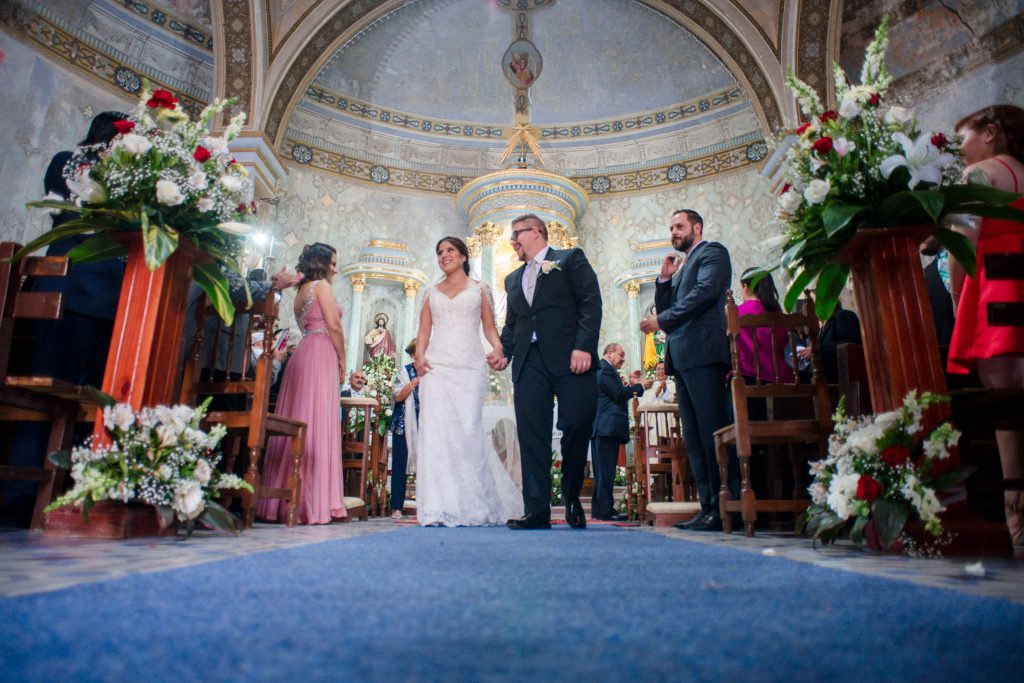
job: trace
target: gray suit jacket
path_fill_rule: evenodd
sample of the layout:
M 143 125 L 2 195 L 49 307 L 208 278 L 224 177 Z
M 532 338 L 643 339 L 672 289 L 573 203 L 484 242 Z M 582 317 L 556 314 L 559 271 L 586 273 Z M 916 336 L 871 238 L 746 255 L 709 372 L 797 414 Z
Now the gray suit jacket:
M 724 308 L 728 289 L 731 281 L 731 263 L 728 251 L 722 244 L 715 242 L 701 242 L 692 251 L 680 273 L 667 282 L 656 282 L 655 300 L 659 324 L 667 335 L 666 372 L 678 374 L 687 369 L 716 364 L 729 364 L 730 360 Z

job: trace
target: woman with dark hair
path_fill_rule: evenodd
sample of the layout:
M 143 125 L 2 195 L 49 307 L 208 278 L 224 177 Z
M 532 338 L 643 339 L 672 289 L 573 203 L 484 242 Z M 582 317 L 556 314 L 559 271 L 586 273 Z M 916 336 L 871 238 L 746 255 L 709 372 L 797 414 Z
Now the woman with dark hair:
M 493 301 L 489 288 L 469 276 L 468 249 L 461 239 L 449 236 L 440 240 L 435 249 L 444 280 L 425 289 L 414 358 L 415 371 L 420 379 L 421 404 L 419 420 L 417 478 L 417 516 L 420 525 L 451 526 L 497 525 L 522 515 L 522 496 L 496 454 L 485 444 L 482 423 L 482 409 L 487 387 L 487 360 L 503 359 L 503 349 L 494 320 Z M 486 357 L 480 339 L 480 326 L 492 349 Z
M 345 351 L 340 307 L 335 301 L 330 284 L 337 271 L 337 255 L 328 245 L 314 244 L 305 247 L 295 268 L 304 278 L 294 300 L 294 315 L 303 336 L 284 371 L 276 407 L 276 413 L 307 423 L 307 430 L 301 476 L 301 492 L 298 504 L 298 522 L 302 524 L 322 524 L 348 516 L 343 501 L 341 463 L 341 426 L 338 419 L 340 404 L 338 389 L 340 378 L 345 376 Z M 271 487 L 285 487 L 292 468 L 288 438 L 276 437 L 268 440 L 263 476 L 264 483 Z M 286 521 L 287 507 L 285 500 L 261 499 L 257 505 L 257 514 L 261 519 Z
M 793 371 L 784 360 L 784 354 L 788 341 L 788 331 L 784 328 L 776 328 L 773 341 L 772 329 L 765 327 L 741 329 L 738 338 L 739 359 L 742 373 L 749 383 L 754 383 L 756 378 L 762 382 L 774 382 L 776 378 L 775 364 L 778 363 L 778 376 L 781 382 L 793 382 Z M 744 301 L 738 308 L 739 317 L 781 312 L 781 308 L 776 287 L 770 274 L 765 274 L 757 279 L 758 268 L 748 268 L 741 276 L 742 296 Z M 756 335 L 756 355 L 755 352 L 755 331 Z
M 989 279 L 986 272 L 985 255 L 999 253 L 1021 253 L 1024 249 L 1024 224 L 1004 219 L 983 218 L 977 230 L 968 228 L 963 230 L 976 245 L 976 271 L 974 277 L 966 277 L 960 265 L 951 261 L 952 288 L 957 304 L 956 319 L 949 351 L 948 372 L 964 374 L 975 368 L 982 383 L 989 388 L 1024 388 L 1024 327 L 989 324 L 989 304 L 1000 303 L 1018 304 L 1024 300 L 1024 281 L 1017 279 Z M 1011 105 L 992 105 L 962 118 L 955 127 L 967 165 L 965 175 L 975 182 L 983 182 L 1000 190 L 1017 193 L 1024 191 L 1024 109 Z M 1024 479 L 1024 432 L 999 430 L 996 435 L 1004 479 Z M 1024 492 L 1005 491 L 1006 522 L 1015 544 L 1024 541 Z M 1024 210 L 1024 197 L 1013 203 L 1013 207 Z

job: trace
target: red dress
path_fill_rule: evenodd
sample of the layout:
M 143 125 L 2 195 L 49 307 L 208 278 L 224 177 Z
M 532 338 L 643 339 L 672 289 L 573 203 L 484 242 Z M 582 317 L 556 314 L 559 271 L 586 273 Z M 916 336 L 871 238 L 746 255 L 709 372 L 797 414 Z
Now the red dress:
M 1003 355 L 1024 354 L 1024 328 L 1013 326 L 990 326 L 988 322 L 988 304 L 996 302 L 1024 302 L 1024 280 L 991 280 L 986 277 L 984 256 L 989 253 L 1024 253 L 1024 224 L 1008 220 L 982 218 L 976 253 L 977 263 L 975 276 L 966 278 L 960 299 L 950 348 L 947 372 L 965 374 L 974 368 L 976 360 Z M 1014 179 L 1014 191 L 1019 193 L 1017 177 L 1009 165 L 997 158 L 1010 172 Z M 1024 197 L 1011 204 L 1015 208 L 1024 210 Z

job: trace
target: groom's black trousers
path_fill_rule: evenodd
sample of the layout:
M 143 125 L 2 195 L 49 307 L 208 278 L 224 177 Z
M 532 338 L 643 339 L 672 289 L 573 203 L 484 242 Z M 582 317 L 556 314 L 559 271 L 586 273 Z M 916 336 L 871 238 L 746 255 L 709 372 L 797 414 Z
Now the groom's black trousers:
M 596 410 L 597 388 L 597 371 L 593 368 L 581 375 L 568 374 L 555 376 L 550 373 L 535 345 L 531 344 L 514 387 L 514 401 L 522 463 L 524 512 L 547 520 L 550 516 L 552 449 L 551 445 L 554 398 L 558 398 L 558 423 L 563 433 L 561 441 L 562 465 L 562 496 L 565 503 L 578 500 L 582 485 L 587 453 Z

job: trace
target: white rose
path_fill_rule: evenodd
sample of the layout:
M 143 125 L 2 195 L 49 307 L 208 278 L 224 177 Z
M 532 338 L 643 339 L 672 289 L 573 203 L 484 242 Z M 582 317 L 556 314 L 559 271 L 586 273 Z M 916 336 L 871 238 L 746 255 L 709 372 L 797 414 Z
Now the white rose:
M 234 175 L 225 175 L 220 178 L 220 182 L 223 187 L 230 192 L 239 192 L 244 187 L 244 181 L 240 178 Z
M 66 183 L 70 191 L 75 195 L 83 202 L 93 204 L 101 204 L 106 200 L 107 196 L 104 188 L 91 178 L 87 170 L 75 177 L 67 179 Z
M 206 174 L 201 170 L 196 169 L 189 177 L 188 182 L 189 186 L 197 190 L 202 190 L 208 188 L 208 180 Z
M 829 181 L 825 180 L 815 179 L 810 182 L 804 191 L 803 195 L 809 204 L 814 205 L 822 203 L 828 195 L 831 189 Z
M 182 203 L 185 198 L 180 189 L 174 182 L 167 180 L 161 180 L 156 183 L 156 195 L 159 203 L 169 206 L 175 206 Z
M 134 155 L 138 156 L 146 153 L 153 146 L 151 142 L 143 136 L 131 132 L 120 137 L 114 144 L 114 148 L 121 148 Z
M 803 201 L 803 197 L 799 193 L 794 191 L 792 189 L 787 191 L 780 197 L 779 202 L 780 206 L 785 213 L 794 213 L 801 205 Z
M 221 137 L 205 137 L 200 140 L 200 144 L 207 149 L 214 155 L 220 155 L 226 153 L 228 150 L 228 141 Z
M 217 227 L 227 233 L 237 235 L 243 235 L 248 233 L 252 230 L 252 226 L 244 223 L 233 221 L 226 221 L 218 224 Z
M 209 463 L 205 459 L 200 459 L 197 463 L 194 472 L 194 476 L 199 483 L 203 486 L 208 484 L 212 475 L 212 469 Z
M 913 110 L 898 106 L 892 106 L 885 115 L 884 120 L 887 124 L 894 126 L 902 127 L 906 124 L 914 119 L 914 114 Z
M 179 434 L 184 433 L 189 426 L 194 415 L 194 411 L 190 406 L 184 405 L 177 405 L 170 409 L 171 419 L 171 423 Z
M 202 197 L 197 204 L 197 208 L 202 212 L 207 212 L 211 211 L 215 208 L 215 204 L 214 200 L 208 197 Z
M 847 120 L 851 120 L 857 117 L 860 113 L 861 109 L 855 100 L 847 96 L 842 102 L 837 113 Z
M 159 445 L 163 448 L 169 447 L 173 445 L 177 442 L 177 434 L 171 426 L 163 424 L 157 427 L 155 431 L 160 440 Z
M 202 489 L 199 483 L 193 480 L 189 480 L 179 486 L 175 492 L 172 507 L 178 513 L 179 517 L 185 520 L 189 520 L 194 519 L 201 514 L 205 506 L 205 502 Z
M 129 404 L 118 403 L 114 406 L 104 408 L 104 424 L 107 429 L 117 429 L 121 431 L 126 431 L 133 425 L 135 418 L 134 412 Z

